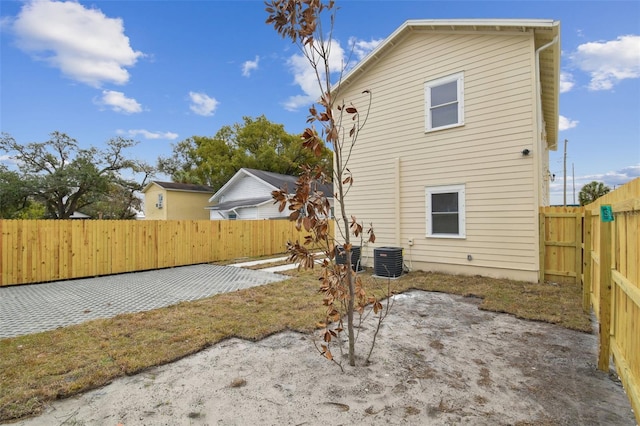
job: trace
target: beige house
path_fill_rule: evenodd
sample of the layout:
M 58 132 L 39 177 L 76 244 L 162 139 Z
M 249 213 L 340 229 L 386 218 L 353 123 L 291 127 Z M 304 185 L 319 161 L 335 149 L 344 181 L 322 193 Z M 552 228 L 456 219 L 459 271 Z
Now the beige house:
M 209 212 L 205 208 L 208 204 L 208 200 L 215 192 L 213 188 L 203 185 L 187 184 L 168 182 L 151 181 L 142 191 L 144 194 L 144 211 L 146 220 L 209 220 Z
M 334 89 L 339 99 L 353 103 L 361 112 L 365 110 L 368 97 L 363 91 L 369 89 L 373 96 L 368 122 L 359 136 L 349 164 L 356 182 L 347 199 L 348 212 L 366 224 L 372 222 L 376 231 L 376 244 L 363 247 L 363 258 L 371 267 L 373 247 L 403 247 L 404 263 L 415 269 L 490 276 L 533 281 L 538 280 L 538 207 L 549 204 L 549 183 L 548 150 L 557 150 L 560 49 L 560 24 L 552 20 L 408 20 L 345 76 L 340 87 Z

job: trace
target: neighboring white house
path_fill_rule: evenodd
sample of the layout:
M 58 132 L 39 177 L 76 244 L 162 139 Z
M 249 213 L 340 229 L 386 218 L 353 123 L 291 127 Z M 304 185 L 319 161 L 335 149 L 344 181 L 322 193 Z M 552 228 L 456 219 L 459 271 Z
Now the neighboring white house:
M 282 212 L 278 212 L 278 205 L 274 204 L 271 191 L 287 188 L 290 193 L 294 193 L 297 177 L 259 170 L 246 168 L 242 168 L 221 188 L 208 201 L 214 205 L 207 207 L 210 211 L 210 220 L 217 220 L 229 219 L 234 220 L 286 218 L 291 213 L 287 208 Z M 328 197 L 333 207 L 333 189 L 331 184 L 321 185 L 319 189 Z
M 409 20 L 344 76 L 334 96 L 364 111 L 368 97 L 363 91 L 369 89 L 373 96 L 367 123 L 360 133 L 348 165 L 356 181 L 346 199 L 347 213 L 366 223 L 371 222 L 376 230 L 376 243 L 363 248 L 364 259 L 372 259 L 372 248 L 384 246 L 403 247 L 406 264 L 409 259 L 414 269 L 493 276 L 537 282 L 539 267 L 539 207 L 549 204 L 549 182 L 548 151 L 557 147 L 560 55 L 560 26 L 558 21 L 514 19 L 472 20 Z

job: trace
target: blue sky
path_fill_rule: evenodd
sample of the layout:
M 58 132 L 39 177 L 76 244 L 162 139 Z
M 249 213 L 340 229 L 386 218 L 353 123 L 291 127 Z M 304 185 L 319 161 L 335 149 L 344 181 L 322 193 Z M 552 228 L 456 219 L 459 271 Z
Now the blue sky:
M 82 146 L 99 146 L 114 136 L 127 136 L 141 142 L 129 155 L 155 164 L 158 157 L 171 155 L 171 145 L 194 135 L 213 136 L 222 126 L 240 122 L 243 116 L 265 115 L 271 122 L 282 123 L 291 134 L 303 131 L 310 100 L 315 97 L 295 46 L 264 23 L 266 16 L 263 1 L 38 1 L 0 1 L 0 131 L 8 133 L 21 143 L 46 141 L 50 132 L 61 131 L 78 140 Z M 444 1 L 336 1 L 339 6 L 334 37 L 345 53 L 353 46 L 360 58 L 408 19 L 519 18 L 561 20 L 562 69 L 559 150 L 550 154 L 550 169 L 557 177 L 552 186 L 552 204 L 563 203 L 563 139 L 568 139 L 568 203 L 573 203 L 572 165 L 575 172 L 575 196 L 583 184 L 596 179 L 614 187 L 640 176 L 640 1 Z M 0 154 L 0 161 L 11 165 L 11 160 Z

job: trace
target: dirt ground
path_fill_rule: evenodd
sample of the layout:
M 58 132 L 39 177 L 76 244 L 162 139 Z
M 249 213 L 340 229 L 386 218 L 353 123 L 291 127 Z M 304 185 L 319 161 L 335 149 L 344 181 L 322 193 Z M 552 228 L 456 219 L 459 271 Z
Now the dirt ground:
M 573 331 L 549 324 L 519 320 L 510 315 L 486 312 L 478 309 L 479 300 L 445 294 L 414 291 L 397 296 L 392 312 L 384 324 L 370 366 L 345 369 L 345 373 L 319 355 L 308 336 L 286 331 L 255 343 L 236 339 L 227 340 L 204 351 L 171 364 L 151 369 L 138 375 L 120 379 L 105 387 L 51 405 L 42 416 L 17 423 L 24 425 L 312 425 L 320 424 L 342 425 L 441 425 L 458 424 L 481 425 L 636 425 L 628 400 L 615 376 L 596 370 L 597 336 Z M 366 324 L 359 341 L 359 351 L 364 353 L 373 324 Z

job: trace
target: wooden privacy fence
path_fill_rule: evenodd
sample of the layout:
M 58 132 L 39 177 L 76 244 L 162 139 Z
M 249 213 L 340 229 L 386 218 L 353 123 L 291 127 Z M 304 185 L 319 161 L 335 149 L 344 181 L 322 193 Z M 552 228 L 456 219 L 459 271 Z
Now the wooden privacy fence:
M 580 284 L 580 275 L 582 259 L 582 223 L 583 209 L 579 207 L 541 207 L 539 215 L 540 251 L 540 282 L 550 281 L 566 284 Z
M 585 207 L 585 255 L 583 272 L 585 300 L 585 307 L 592 305 L 599 323 L 599 352 L 598 367 L 607 372 L 612 355 L 619 375 L 630 400 L 638 422 L 640 422 L 640 177 L 599 199 Z M 614 220 L 610 222 L 606 221 L 606 210 L 603 218 L 601 206 L 610 205 Z
M 547 207 L 540 209 L 540 280 L 582 285 L 583 293 L 583 306 L 587 312 L 592 306 L 599 323 L 599 345 L 598 368 L 608 372 L 610 360 L 612 356 L 637 418 L 640 423 L 640 177 L 584 207 L 575 208 Z M 603 221 L 600 208 L 604 205 L 611 206 L 613 222 Z
M 0 220 L 0 286 L 41 282 L 155 269 L 210 262 L 246 257 L 266 256 L 284 252 L 287 240 L 303 239 L 304 234 L 295 230 L 295 224 L 286 220 L 226 221 L 132 221 L 98 220 Z

